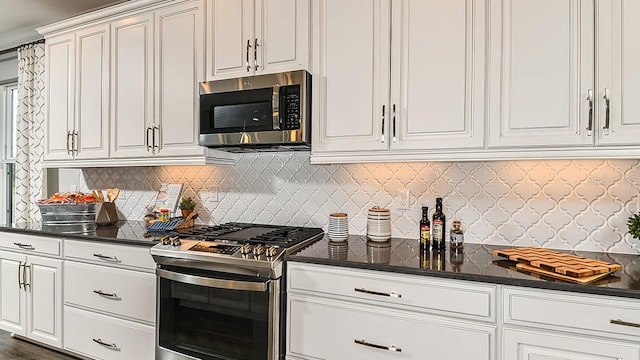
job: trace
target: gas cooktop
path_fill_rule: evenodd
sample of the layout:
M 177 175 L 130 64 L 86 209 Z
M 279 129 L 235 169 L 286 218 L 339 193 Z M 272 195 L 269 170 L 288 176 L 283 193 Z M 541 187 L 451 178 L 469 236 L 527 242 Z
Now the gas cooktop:
M 323 237 L 324 233 L 321 228 L 286 226 L 262 224 L 240 223 L 231 222 L 215 226 L 199 226 L 189 229 L 177 230 L 164 237 L 160 243 L 151 248 L 151 253 L 158 264 L 213 269 L 218 271 L 239 272 L 243 269 L 271 271 L 279 267 L 284 254 L 296 251 L 301 248 L 310 244 Z

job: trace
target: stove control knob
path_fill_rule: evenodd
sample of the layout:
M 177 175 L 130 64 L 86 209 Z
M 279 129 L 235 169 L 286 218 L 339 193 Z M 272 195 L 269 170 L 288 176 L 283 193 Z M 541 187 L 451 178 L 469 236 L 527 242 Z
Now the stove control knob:
M 244 255 L 251 253 L 252 250 L 250 245 L 249 243 L 245 243 L 241 248 L 240 250 L 241 254 L 246 254 Z
M 257 256 L 261 255 L 265 253 L 265 249 L 263 245 L 259 244 L 253 248 L 253 254 Z
M 275 256 L 277 252 L 277 248 L 273 246 L 271 246 L 266 249 L 266 255 L 267 257 L 271 257 Z
M 181 244 L 180 238 L 176 236 L 177 237 L 174 237 L 170 238 L 171 242 L 171 245 L 174 246 L 180 246 Z

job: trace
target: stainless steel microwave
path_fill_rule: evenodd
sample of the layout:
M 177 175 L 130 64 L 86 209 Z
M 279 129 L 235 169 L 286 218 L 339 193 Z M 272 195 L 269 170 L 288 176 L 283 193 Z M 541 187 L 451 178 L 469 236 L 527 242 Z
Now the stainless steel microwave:
M 199 145 L 217 148 L 223 150 L 238 152 L 268 150 L 309 150 L 311 136 L 310 116 L 311 75 L 305 70 L 222 80 L 200 83 L 200 122 Z

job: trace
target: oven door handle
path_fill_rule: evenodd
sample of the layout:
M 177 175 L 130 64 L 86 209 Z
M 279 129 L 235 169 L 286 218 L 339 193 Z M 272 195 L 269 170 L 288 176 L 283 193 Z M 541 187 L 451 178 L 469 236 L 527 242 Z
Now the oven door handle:
M 198 276 L 187 274 L 179 273 L 162 269 L 156 269 L 156 273 L 159 277 L 178 282 L 202 286 L 216 288 L 235 290 L 240 290 L 258 292 L 263 292 L 267 291 L 268 281 L 264 282 L 253 282 L 233 280 L 227 280 L 212 278 Z

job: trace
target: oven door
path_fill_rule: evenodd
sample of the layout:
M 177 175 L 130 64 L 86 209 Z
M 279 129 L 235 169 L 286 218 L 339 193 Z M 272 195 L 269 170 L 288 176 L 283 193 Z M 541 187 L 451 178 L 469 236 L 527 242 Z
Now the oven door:
M 279 319 L 279 280 L 253 278 L 246 276 L 167 266 L 161 266 L 156 270 L 158 281 L 157 308 L 157 332 L 156 359 L 251 360 L 271 360 L 278 359 L 279 353 L 278 327 Z

